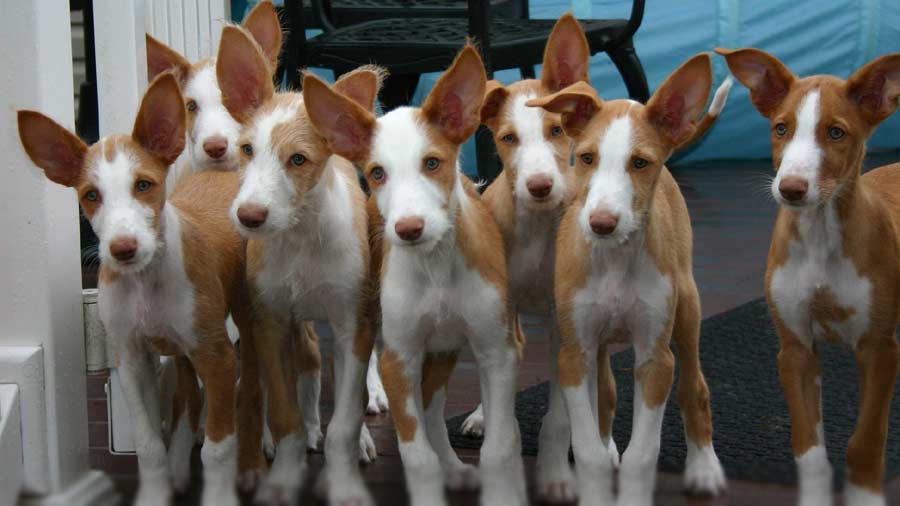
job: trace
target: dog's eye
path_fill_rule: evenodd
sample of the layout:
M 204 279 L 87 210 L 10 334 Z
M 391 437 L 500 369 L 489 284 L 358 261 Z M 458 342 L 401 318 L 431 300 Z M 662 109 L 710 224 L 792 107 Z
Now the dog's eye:
M 649 162 L 645 159 L 639 157 L 635 157 L 632 163 L 635 170 L 641 170 L 647 167 L 648 163 Z
M 838 140 L 844 137 L 845 131 L 838 127 L 831 127 L 828 132 L 829 138 L 833 140 Z
M 290 159 L 290 162 L 293 166 L 298 167 L 304 164 L 306 160 L 306 158 L 301 154 L 297 153 L 293 155 L 292 155 Z
M 99 198 L 99 194 L 98 192 L 94 190 L 89 190 L 91 191 L 86 192 L 83 198 L 88 201 L 94 202 L 98 200 Z
M 594 155 L 591 153 L 585 153 L 580 155 L 581 160 L 585 165 L 589 165 L 593 164 L 594 159 Z
M 241 149 L 244 155 L 248 156 L 252 156 L 253 154 L 253 149 L 252 145 L 248 144 L 241 145 Z
M 186 105 L 187 110 L 190 112 L 195 112 L 198 108 L 198 104 L 193 100 L 189 100 Z
M 515 143 L 516 139 L 515 135 L 511 134 L 507 134 L 502 137 L 502 141 L 505 143 L 510 144 Z
M 145 180 L 139 180 L 138 182 L 137 180 L 135 187 L 138 192 L 145 192 L 149 190 L 153 185 L 153 183 L 149 181 Z
M 787 134 L 787 127 L 784 123 L 780 123 L 775 126 L 775 132 L 777 136 L 782 137 Z
M 425 159 L 425 166 L 426 170 L 431 171 L 438 169 L 440 165 L 440 161 L 436 158 L 432 157 Z
M 562 135 L 563 134 L 563 130 L 561 126 L 557 125 L 556 125 L 552 127 L 550 132 L 552 137 L 557 137 Z
M 372 179 L 379 182 L 385 180 L 386 174 L 383 168 L 378 165 L 371 170 L 370 174 Z

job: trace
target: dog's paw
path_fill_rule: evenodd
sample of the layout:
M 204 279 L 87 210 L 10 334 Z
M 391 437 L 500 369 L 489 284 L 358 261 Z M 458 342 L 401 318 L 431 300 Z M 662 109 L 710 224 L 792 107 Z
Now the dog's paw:
M 323 433 L 319 424 L 310 424 L 306 426 L 307 432 L 307 449 L 314 451 L 318 449 L 319 445 L 323 438 Z
M 724 472 L 712 446 L 708 445 L 701 448 L 689 448 L 684 478 L 687 491 L 694 494 L 705 495 L 718 495 L 726 489 L 726 480 Z
M 571 467 L 567 459 L 554 465 L 543 466 L 539 466 L 537 474 L 537 493 L 539 497 L 546 501 L 555 503 L 575 501 L 578 496 L 576 481 Z
M 237 482 L 238 489 L 243 493 L 249 493 L 255 491 L 266 476 L 266 470 L 261 468 L 249 469 L 238 473 Z
M 481 404 L 479 404 L 475 411 L 470 414 L 462 424 L 462 433 L 467 436 L 475 438 L 481 438 L 484 434 L 484 421 L 483 408 Z
M 477 467 L 459 462 L 459 463 L 444 471 L 444 479 L 445 487 L 452 491 L 471 491 L 480 488 L 480 479 Z
M 377 458 L 377 450 L 373 439 L 366 425 L 364 423 L 361 427 L 359 439 L 359 461 L 368 464 L 374 462 Z

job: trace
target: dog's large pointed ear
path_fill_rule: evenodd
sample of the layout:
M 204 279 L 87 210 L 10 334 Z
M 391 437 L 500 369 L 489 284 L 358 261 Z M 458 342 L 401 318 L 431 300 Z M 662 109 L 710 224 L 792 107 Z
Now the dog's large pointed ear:
M 368 111 L 374 111 L 376 99 L 387 71 L 374 65 L 367 65 L 341 76 L 332 86 L 334 90 L 350 98 Z
M 710 55 L 702 53 L 693 57 L 676 69 L 660 86 L 649 100 L 645 109 L 647 117 L 671 146 L 677 146 L 692 135 L 696 127 L 698 116 L 703 112 L 710 94 L 713 79 Z
M 782 62 L 772 55 L 759 49 L 749 48 L 730 50 L 716 47 L 715 52 L 725 57 L 728 67 L 736 79 L 749 89 L 751 100 L 754 106 L 763 116 L 768 118 L 778 107 L 787 95 L 796 78 Z
M 421 110 L 426 120 L 447 139 L 457 144 L 462 144 L 475 132 L 481 122 L 480 111 L 484 98 L 487 79 L 485 69 L 481 58 L 474 46 L 467 45 L 457 56 L 451 66 L 438 80 L 426 99 Z
M 602 101 L 590 85 L 583 81 L 579 81 L 553 94 L 529 100 L 525 105 L 531 107 L 540 107 L 550 112 L 561 114 L 563 128 L 570 137 L 578 137 L 584 130 L 591 120 L 602 109 Z
M 589 68 L 590 50 L 584 31 L 577 19 L 570 13 L 566 13 L 556 23 L 547 41 L 544 53 L 541 74 L 541 81 L 544 88 L 550 93 L 554 93 L 579 81 L 589 82 L 588 72 Z
M 56 183 L 71 187 L 76 183 L 82 171 L 87 147 L 81 139 L 48 117 L 36 111 L 20 110 L 17 114 L 19 137 L 25 151 L 34 164 L 43 170 L 47 178 Z
M 167 71 L 172 71 L 181 83 L 183 83 L 189 72 L 191 64 L 183 56 L 160 41 L 148 34 L 145 34 L 146 43 L 147 63 L 148 80 L 151 81 L 160 74 Z
M 374 115 L 353 99 L 346 96 L 330 87 L 322 80 L 311 74 L 305 74 L 303 82 L 303 93 L 306 110 L 312 125 L 326 141 L 333 152 L 358 164 L 364 163 L 368 155 L 376 123 Z
M 169 73 L 164 73 L 151 83 L 142 99 L 132 132 L 132 138 L 152 155 L 167 166 L 173 164 L 185 147 L 186 115 L 183 99 L 179 86 L 174 76 Z
M 275 94 L 271 76 L 272 71 L 266 58 L 261 52 L 257 43 L 253 41 L 247 33 L 240 28 L 233 26 L 226 26 L 223 30 L 216 63 L 216 74 L 225 107 L 238 122 L 245 123 L 260 106 Z
M 503 84 L 496 80 L 487 81 L 484 101 L 480 113 L 482 124 L 490 124 L 498 115 L 509 95 L 509 92 Z
M 876 126 L 897 110 L 900 93 L 900 53 L 894 53 L 879 57 L 856 71 L 848 80 L 846 85 L 848 96 L 858 107 L 862 115 L 871 126 Z
M 242 22 L 242 26 L 249 31 L 262 50 L 269 62 L 272 71 L 276 70 L 282 46 L 282 32 L 279 18 L 274 6 L 270 0 L 263 0 L 256 5 Z

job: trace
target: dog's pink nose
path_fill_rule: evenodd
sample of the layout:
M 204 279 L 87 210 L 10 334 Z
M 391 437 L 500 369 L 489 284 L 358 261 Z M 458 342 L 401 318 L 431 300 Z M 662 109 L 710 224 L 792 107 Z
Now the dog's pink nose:
M 213 136 L 206 139 L 203 143 L 203 149 L 212 159 L 218 159 L 224 156 L 227 150 L 228 142 L 224 137 L 218 136 Z
M 421 217 L 415 216 L 410 217 L 404 217 L 397 221 L 395 225 L 395 232 L 400 238 L 406 241 L 414 241 L 420 238 L 424 229 L 424 221 Z
M 547 175 L 542 174 L 529 177 L 526 182 L 526 186 L 530 194 L 534 197 L 539 199 L 547 197 L 551 193 L 553 185 L 553 181 L 551 177 Z
M 267 218 L 268 212 L 266 208 L 253 204 L 244 204 L 237 209 L 237 217 L 242 224 L 248 228 L 257 228 L 264 224 Z
M 779 184 L 779 191 L 784 199 L 790 202 L 798 202 L 804 199 L 808 190 L 808 183 L 806 179 L 794 176 L 788 176 L 783 178 Z
M 134 237 L 126 236 L 114 239 L 109 246 L 110 253 L 117 261 L 129 261 L 134 257 L 137 251 L 137 242 Z
M 593 232 L 599 235 L 609 235 L 616 229 L 618 222 L 618 217 L 615 215 L 607 211 L 593 211 L 589 218 L 589 223 Z

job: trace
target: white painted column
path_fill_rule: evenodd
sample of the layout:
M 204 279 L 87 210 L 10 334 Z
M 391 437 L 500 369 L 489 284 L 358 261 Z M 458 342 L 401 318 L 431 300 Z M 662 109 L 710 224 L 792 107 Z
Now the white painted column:
M 86 394 L 77 201 L 74 191 L 49 182 L 24 154 L 17 137 L 16 109 L 37 109 L 66 126 L 74 127 L 73 81 L 68 0 L 31 0 L 4 3 L 0 24 L 0 65 L 7 77 L 0 81 L 0 97 L 6 102 L 0 121 L 0 149 L 4 153 L 0 167 L 0 214 L 0 242 L 0 355 L 0 375 L 8 374 L 18 356 L 23 357 L 19 376 L 43 386 L 43 394 L 26 403 L 22 394 L 21 412 L 37 409 L 44 411 L 44 424 L 22 423 L 23 438 L 31 442 L 23 447 L 26 503 L 79 505 L 108 504 L 113 494 L 111 481 L 101 473 L 89 470 Z M 0 469 L 10 463 L 0 461 Z

